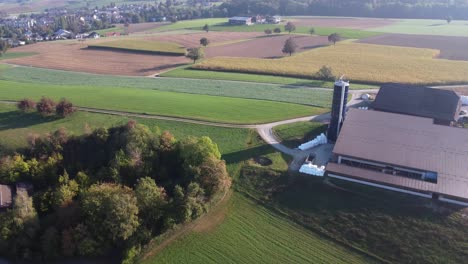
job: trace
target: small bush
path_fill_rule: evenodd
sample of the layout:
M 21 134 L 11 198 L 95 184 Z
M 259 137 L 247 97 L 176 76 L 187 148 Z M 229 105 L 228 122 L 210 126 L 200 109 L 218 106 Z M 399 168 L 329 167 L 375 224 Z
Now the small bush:
M 271 35 L 273 33 L 271 29 L 265 29 L 264 32 L 266 35 Z
M 56 111 L 57 115 L 62 116 L 60 117 L 65 117 L 77 111 L 76 110 L 76 109 L 71 102 L 65 99 L 61 99 L 61 100 L 56 106 Z
M 36 103 L 33 100 L 25 98 L 25 99 L 20 100 L 17 104 L 17 108 L 21 111 L 24 112 L 29 112 L 33 111 L 36 107 Z
M 200 39 L 200 45 L 205 46 L 205 47 L 209 45 L 210 41 L 206 38 L 204 37 Z
M 42 97 L 40 101 L 36 104 L 36 108 L 39 113 L 44 116 L 50 115 L 54 113 L 56 103 L 51 99 L 46 97 Z
M 279 28 L 275 28 L 274 31 L 274 33 L 278 33 L 277 34 L 281 33 L 281 29 Z
M 322 80 L 333 81 L 335 78 L 332 68 L 328 66 L 322 66 L 320 70 L 316 73 L 315 77 L 318 79 Z

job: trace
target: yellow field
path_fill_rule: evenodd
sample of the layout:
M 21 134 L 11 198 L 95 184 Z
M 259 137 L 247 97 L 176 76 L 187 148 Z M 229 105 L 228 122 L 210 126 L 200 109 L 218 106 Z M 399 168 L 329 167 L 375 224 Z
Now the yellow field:
M 90 45 L 87 47 L 94 48 L 103 48 L 123 50 L 130 51 L 145 52 L 162 54 L 173 55 L 185 55 L 185 48 L 179 45 L 174 43 L 157 41 L 152 41 L 137 39 L 122 39 L 113 41 Z
M 434 59 L 439 55 L 439 50 L 399 47 L 343 42 L 336 45 L 315 49 L 288 57 L 277 59 L 233 58 L 220 57 L 206 60 L 195 66 L 195 68 L 211 70 L 244 72 L 303 77 L 311 77 L 324 65 L 332 67 L 335 75 L 339 76 L 343 74 L 353 81 L 382 83 L 387 82 L 418 83 L 455 83 L 468 82 L 468 61 L 454 61 L 442 59 Z

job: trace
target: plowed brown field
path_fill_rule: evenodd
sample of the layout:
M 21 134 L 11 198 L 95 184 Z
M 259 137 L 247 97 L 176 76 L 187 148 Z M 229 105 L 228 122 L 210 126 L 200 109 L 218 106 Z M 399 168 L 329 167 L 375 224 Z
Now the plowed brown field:
M 208 47 L 206 50 L 206 56 L 209 58 L 222 56 L 227 57 L 240 57 L 263 58 L 275 58 L 285 56 L 282 52 L 283 47 L 286 40 L 291 37 L 294 39 L 298 47 L 297 52 L 299 52 L 326 45 L 328 44 L 327 37 L 317 36 L 301 36 L 277 35 L 279 36 L 259 37 L 248 41 L 219 46 Z

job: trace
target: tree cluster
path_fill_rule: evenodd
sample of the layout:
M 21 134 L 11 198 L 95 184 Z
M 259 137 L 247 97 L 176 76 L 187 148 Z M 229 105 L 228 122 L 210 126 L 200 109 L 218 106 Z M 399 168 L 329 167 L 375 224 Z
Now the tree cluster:
M 62 98 L 58 103 L 54 102 L 51 98 L 46 97 L 42 97 L 37 103 L 30 99 L 26 98 L 21 100 L 17 103 L 17 107 L 20 111 L 25 112 L 31 112 L 35 110 L 43 116 L 50 116 L 55 113 L 57 116 L 64 117 L 68 116 L 73 113 L 77 110 L 69 100 Z
M 230 178 L 227 173 L 225 162 L 221 160 L 217 145 L 207 137 L 191 137 L 178 141 L 168 132 L 160 133 L 158 127 L 153 130 L 130 120 L 126 125 L 109 129 L 99 128 L 80 136 L 70 136 L 64 128 L 43 136 L 31 135 L 28 139 L 28 147 L 13 155 L 5 156 L 0 159 L 0 184 L 31 182 L 34 187 L 33 196 L 23 193 L 16 196 L 13 209 L 0 214 L 0 255 L 31 260 L 50 260 L 66 257 L 80 257 L 101 256 L 119 252 L 126 263 L 131 263 L 142 247 L 154 237 L 177 225 L 197 218 L 207 210 L 207 204 L 230 187 Z

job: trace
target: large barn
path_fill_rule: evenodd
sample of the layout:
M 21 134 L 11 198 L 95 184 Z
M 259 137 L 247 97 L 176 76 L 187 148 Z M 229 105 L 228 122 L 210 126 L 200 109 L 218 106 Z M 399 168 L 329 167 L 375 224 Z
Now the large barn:
M 414 194 L 421 196 L 437 198 L 444 201 L 468 205 L 468 130 L 451 126 L 456 119 L 460 108 L 460 97 L 451 91 L 439 90 L 423 87 L 406 87 L 406 89 L 393 85 L 381 90 L 375 100 L 375 110 L 365 110 L 353 109 L 349 110 L 333 151 L 334 159 L 326 166 L 327 176 L 392 190 Z M 410 96 L 413 100 L 405 100 Z

